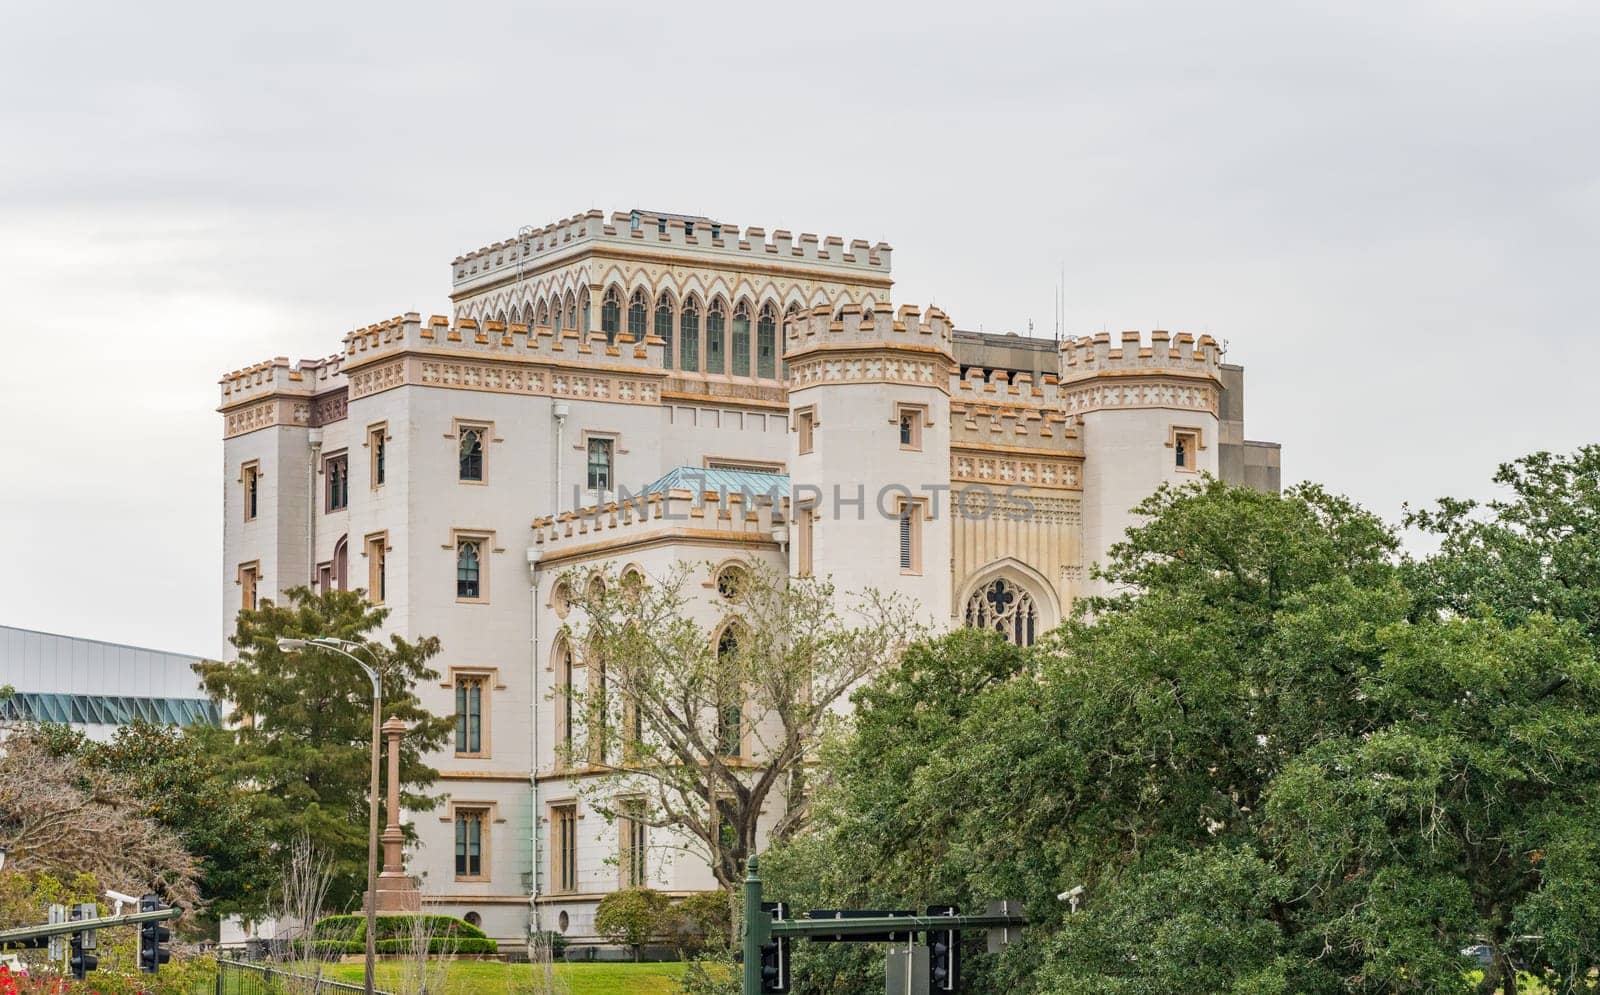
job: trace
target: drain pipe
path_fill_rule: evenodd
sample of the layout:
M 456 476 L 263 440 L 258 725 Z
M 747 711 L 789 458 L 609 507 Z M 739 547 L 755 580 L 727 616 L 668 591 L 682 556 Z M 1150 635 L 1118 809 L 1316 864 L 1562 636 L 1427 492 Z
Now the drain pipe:
M 540 881 L 541 857 L 540 841 L 539 770 L 538 755 L 540 702 L 537 601 L 539 564 L 543 551 L 531 545 L 525 550 L 529 574 L 530 608 L 530 635 L 529 648 L 530 670 L 533 692 L 530 705 L 530 816 L 531 881 L 530 898 L 532 931 L 535 936 L 543 931 L 539 903 L 541 893 Z
M 316 479 L 322 441 L 322 428 L 309 428 L 307 437 L 310 447 L 310 457 L 308 469 L 308 503 L 307 507 L 308 521 L 307 556 L 308 586 L 315 590 L 317 579 L 317 564 L 315 559 L 317 490 Z
M 555 444 L 553 462 L 553 488 L 552 503 L 553 513 L 559 513 L 562 495 L 561 488 L 562 479 L 561 470 L 563 451 L 564 424 L 570 413 L 570 405 L 565 402 L 556 402 L 551 409 L 555 422 Z

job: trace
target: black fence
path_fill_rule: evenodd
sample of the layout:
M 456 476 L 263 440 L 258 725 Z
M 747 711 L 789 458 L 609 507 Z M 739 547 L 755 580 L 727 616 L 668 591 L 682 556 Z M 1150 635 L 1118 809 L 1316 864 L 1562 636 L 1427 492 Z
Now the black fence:
M 218 957 L 215 995 L 319 995 L 339 993 L 365 993 L 364 985 L 337 981 L 267 963 L 250 963 L 226 959 Z M 377 995 L 391 994 L 377 989 Z

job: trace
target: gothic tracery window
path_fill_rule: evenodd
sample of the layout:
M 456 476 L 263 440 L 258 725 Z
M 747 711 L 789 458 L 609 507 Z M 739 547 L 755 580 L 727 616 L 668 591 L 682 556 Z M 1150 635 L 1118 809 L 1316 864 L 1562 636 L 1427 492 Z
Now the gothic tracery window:
M 965 623 L 968 627 L 998 631 L 1011 643 L 1021 646 L 1033 645 L 1039 626 L 1039 611 L 1032 596 L 1014 582 L 1003 578 L 996 578 L 976 590 L 968 600 L 965 611 Z

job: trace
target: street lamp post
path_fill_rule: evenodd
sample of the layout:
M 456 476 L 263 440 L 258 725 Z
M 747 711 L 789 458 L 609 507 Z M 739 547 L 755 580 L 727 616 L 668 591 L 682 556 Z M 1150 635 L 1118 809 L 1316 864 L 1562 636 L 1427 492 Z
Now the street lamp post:
M 373 694 L 369 799 L 369 823 L 367 873 L 365 965 L 365 995 L 375 995 L 375 950 L 377 883 L 378 811 L 380 757 L 380 730 L 382 719 L 382 692 L 381 679 L 376 670 L 350 652 L 350 648 L 365 648 L 359 643 L 327 637 L 301 639 L 284 637 L 277 640 L 279 650 L 323 649 L 342 655 L 359 666 L 371 682 Z

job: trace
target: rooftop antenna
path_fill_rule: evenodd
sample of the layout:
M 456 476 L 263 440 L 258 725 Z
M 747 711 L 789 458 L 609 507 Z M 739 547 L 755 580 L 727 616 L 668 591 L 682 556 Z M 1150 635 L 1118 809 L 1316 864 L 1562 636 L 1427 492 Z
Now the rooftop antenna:
M 525 224 L 519 227 L 517 238 L 518 251 L 517 256 L 517 276 L 512 296 L 514 300 L 518 300 L 523 286 L 525 265 L 533 235 L 537 229 L 535 225 Z M 531 312 L 526 318 L 526 322 L 530 327 L 533 323 Z M 516 309 L 521 307 L 520 300 L 513 305 Z

